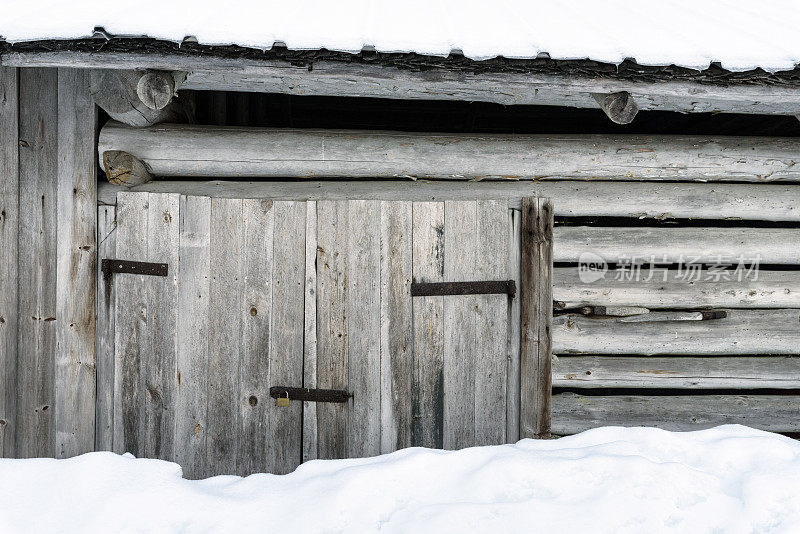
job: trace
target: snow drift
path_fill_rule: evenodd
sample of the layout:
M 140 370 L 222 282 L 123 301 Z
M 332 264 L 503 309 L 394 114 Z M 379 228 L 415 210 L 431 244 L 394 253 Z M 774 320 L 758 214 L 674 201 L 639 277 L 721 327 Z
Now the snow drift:
M 730 425 L 696 432 L 674 433 L 656 429 L 607 427 L 552 441 L 521 440 L 518 444 L 447 451 L 413 448 L 374 458 L 307 462 L 289 475 L 220 476 L 198 481 L 183 480 L 178 464 L 99 451 L 70 459 L 0 460 L 0 532 L 256 532 L 533 532 L 800 532 L 800 443 L 789 438 L 740 426 Z

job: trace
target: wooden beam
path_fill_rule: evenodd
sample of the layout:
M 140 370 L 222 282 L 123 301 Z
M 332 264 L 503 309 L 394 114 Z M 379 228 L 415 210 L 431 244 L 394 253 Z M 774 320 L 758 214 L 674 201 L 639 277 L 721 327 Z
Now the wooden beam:
M 773 432 L 800 432 L 800 396 L 755 395 L 629 396 L 589 396 L 570 393 L 561 393 L 553 396 L 553 433 L 559 435 L 569 435 L 601 426 L 650 426 L 672 431 L 687 431 L 705 429 L 724 424 L 739 424 Z
M 109 150 L 102 153 L 102 163 L 108 181 L 113 184 L 127 187 L 139 185 L 149 182 L 152 178 L 144 163 L 132 155 L 122 151 Z
M 142 128 L 132 128 L 115 121 L 103 126 L 100 137 L 100 154 L 113 149 L 127 152 L 142 160 L 158 177 L 313 177 L 487 179 L 576 178 L 647 179 L 732 180 L 749 181 L 800 180 L 800 140 L 792 138 L 570 135 L 440 134 L 335 130 L 310 130 L 226 127 L 167 124 Z
M 622 217 L 665 220 L 674 218 L 731 220 L 738 219 L 776 221 L 800 221 L 800 187 L 795 184 L 732 184 L 583 181 L 474 181 L 461 183 L 456 189 L 449 181 L 397 180 L 256 181 L 216 181 L 166 180 L 154 182 L 132 189 L 206 196 L 295 200 L 345 199 L 352 198 L 390 200 L 399 198 L 418 201 L 466 200 L 478 198 L 507 199 L 512 209 L 521 210 L 521 199 L 526 196 L 552 197 L 556 217 Z M 121 187 L 101 182 L 98 200 L 104 204 L 115 204 L 116 193 Z
M 593 96 L 602 110 L 612 122 L 623 125 L 631 123 L 637 115 L 639 109 L 634 99 L 628 91 L 621 91 L 616 93 L 606 94 L 594 94 Z
M 562 356 L 553 365 L 553 386 L 571 388 L 676 388 L 699 389 L 755 389 L 759 388 L 782 389 L 800 389 L 800 357 L 760 357 L 756 356 L 734 357 L 673 357 L 597 356 Z
M 661 227 L 634 227 L 561 226 L 555 229 L 554 262 L 577 262 L 588 257 L 611 263 L 620 262 L 629 264 L 635 261 L 688 264 L 737 262 L 737 258 L 742 255 L 746 263 L 754 262 L 760 264 L 800 264 L 800 249 L 797 245 L 798 230 L 789 228 L 740 228 L 688 227 L 681 228 Z
M 18 247 L 19 211 L 19 82 L 17 68 L 0 67 L 0 252 L 0 327 L 0 458 L 15 457 L 16 407 L 17 326 L 18 320 Z
M 165 100 L 164 80 L 154 75 L 131 70 L 96 69 L 91 71 L 90 91 L 95 103 L 105 111 L 113 119 L 134 127 L 143 127 L 180 118 L 183 114 L 180 105 L 168 102 L 159 107 Z
M 57 308 L 55 376 L 56 457 L 69 457 L 92 451 L 95 445 L 96 353 L 97 211 L 96 193 L 97 181 L 95 162 L 97 115 L 89 90 L 89 71 L 74 69 L 58 69 L 58 215 Z
M 520 305 L 521 320 L 520 365 L 520 437 L 548 438 L 550 434 L 551 362 L 552 283 L 553 205 L 549 199 L 526 197 L 522 202 L 521 248 Z
M 755 280 L 743 277 L 739 281 L 735 275 L 729 279 L 717 279 L 706 270 L 699 279 L 691 279 L 676 269 L 654 272 L 648 281 L 649 272 L 644 270 L 640 280 L 627 280 L 610 271 L 602 279 L 589 283 L 582 281 L 578 268 L 556 268 L 554 272 L 553 290 L 557 308 L 570 309 L 588 306 L 637 306 L 647 308 L 699 308 L 720 307 L 743 308 L 800 308 L 800 272 L 759 270 Z
M 553 320 L 553 353 L 560 354 L 716 355 L 797 354 L 800 346 L 800 310 L 794 309 L 778 310 L 735 310 L 727 309 L 725 318 L 704 321 L 630 322 L 620 318 L 599 318 L 573 314 L 557 315 Z
M 627 91 L 636 101 L 639 109 L 697 113 L 719 112 L 792 115 L 800 114 L 800 89 L 796 87 L 752 84 L 726 85 L 701 84 L 690 81 L 638 81 L 590 76 L 514 73 L 480 73 L 440 70 L 417 71 L 376 65 L 319 60 L 313 62 L 313 69 L 283 61 L 204 57 L 173 54 L 78 52 L 61 51 L 57 52 L 9 52 L 0 58 L 5 66 L 66 66 L 103 69 L 189 71 L 183 89 L 220 90 L 311 95 L 370 97 L 403 99 L 480 101 L 504 104 L 552 105 L 596 109 L 597 103 L 592 95 Z

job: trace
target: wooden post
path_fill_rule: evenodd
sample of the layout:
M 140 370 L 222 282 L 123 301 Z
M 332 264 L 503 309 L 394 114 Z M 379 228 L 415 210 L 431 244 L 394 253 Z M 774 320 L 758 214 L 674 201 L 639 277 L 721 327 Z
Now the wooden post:
M 521 307 L 520 380 L 521 385 L 520 404 L 520 438 L 546 438 L 550 437 L 551 415 L 551 364 L 552 284 L 553 206 L 549 199 L 527 197 L 522 200 L 521 269 L 520 303 Z
M 56 457 L 69 457 L 94 450 L 95 441 L 96 349 L 96 277 L 97 253 L 96 226 L 97 210 L 96 141 L 97 113 L 89 91 L 89 71 L 74 69 L 58 69 L 58 206 L 57 315 L 55 380 Z
M 16 426 L 15 410 L 17 343 L 17 291 L 19 187 L 18 146 L 18 78 L 17 69 L 0 67 L 0 458 L 15 456 L 14 441 Z

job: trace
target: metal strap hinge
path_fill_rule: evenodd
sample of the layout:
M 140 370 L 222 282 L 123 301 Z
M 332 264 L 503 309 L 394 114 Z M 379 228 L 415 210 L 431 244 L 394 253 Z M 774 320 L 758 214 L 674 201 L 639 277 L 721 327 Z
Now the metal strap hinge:
M 280 386 L 272 386 L 269 393 L 271 398 L 278 399 L 279 397 L 302 401 L 338 403 L 346 403 L 354 395 L 344 390 L 316 389 L 303 388 Z
M 113 259 L 102 259 L 101 268 L 102 272 L 107 276 L 117 273 L 122 273 L 144 275 L 159 276 L 166 277 L 168 274 L 168 264 L 164 263 L 153 263 Z
M 477 281 L 455 282 L 425 283 L 412 282 L 411 287 L 411 296 L 436 296 L 459 295 L 492 294 L 506 294 L 513 298 L 516 292 L 516 285 L 514 280 L 504 280 L 502 281 Z

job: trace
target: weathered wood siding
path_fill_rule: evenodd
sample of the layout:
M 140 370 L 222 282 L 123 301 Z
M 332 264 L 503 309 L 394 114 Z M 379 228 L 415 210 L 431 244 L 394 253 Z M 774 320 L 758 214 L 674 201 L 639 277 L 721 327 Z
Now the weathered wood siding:
M 0 456 L 20 457 L 43 456 L 71 456 L 95 449 L 95 333 L 96 233 L 95 113 L 82 72 L 68 69 L 4 69 L 0 70 L 0 189 L 3 193 L 0 220 L 0 245 L 3 249 L 0 270 Z

